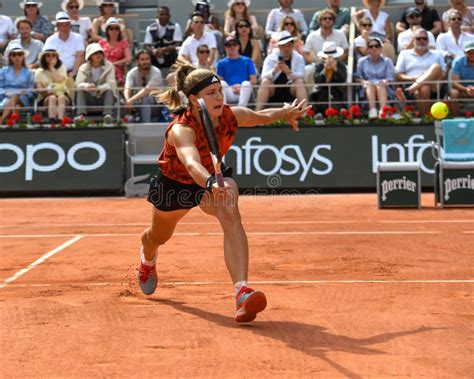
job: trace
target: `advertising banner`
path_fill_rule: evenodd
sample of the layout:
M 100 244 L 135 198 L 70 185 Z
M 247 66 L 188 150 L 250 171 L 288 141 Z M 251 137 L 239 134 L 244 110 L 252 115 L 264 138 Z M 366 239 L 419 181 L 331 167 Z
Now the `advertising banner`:
M 420 162 L 423 186 L 433 187 L 434 160 L 432 156 L 431 141 L 435 140 L 434 130 L 433 126 L 366 126 L 362 127 L 340 126 L 302 127 L 298 133 L 289 128 L 261 127 L 239 129 L 233 145 L 225 157 L 225 164 L 234 168 L 234 177 L 241 188 L 266 189 L 316 188 L 325 189 L 376 189 L 376 168 L 378 162 Z
M 99 129 L 20 130 L 0 130 L 0 192 L 48 192 L 71 191 L 122 191 L 124 178 L 124 134 L 122 128 L 103 128 Z

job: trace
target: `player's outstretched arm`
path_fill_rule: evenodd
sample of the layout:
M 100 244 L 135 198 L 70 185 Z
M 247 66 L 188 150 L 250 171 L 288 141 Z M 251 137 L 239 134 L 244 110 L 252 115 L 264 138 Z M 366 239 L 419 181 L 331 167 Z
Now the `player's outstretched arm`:
M 262 110 L 257 112 L 244 107 L 232 107 L 232 110 L 237 120 L 240 127 L 250 127 L 267 124 L 279 120 L 284 120 L 290 124 L 296 132 L 298 130 L 298 125 L 296 120 L 308 111 L 312 106 L 307 105 L 307 101 L 303 100 L 299 102 L 296 98 L 292 104 L 286 104 L 281 108 L 271 108 Z

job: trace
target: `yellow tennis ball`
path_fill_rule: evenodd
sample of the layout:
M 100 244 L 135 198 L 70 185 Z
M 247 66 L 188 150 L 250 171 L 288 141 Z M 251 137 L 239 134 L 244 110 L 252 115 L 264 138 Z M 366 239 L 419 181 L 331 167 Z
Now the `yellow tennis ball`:
M 443 102 L 435 102 L 431 107 L 431 113 L 434 118 L 440 120 L 444 119 L 448 114 L 449 113 L 449 109 L 447 105 Z

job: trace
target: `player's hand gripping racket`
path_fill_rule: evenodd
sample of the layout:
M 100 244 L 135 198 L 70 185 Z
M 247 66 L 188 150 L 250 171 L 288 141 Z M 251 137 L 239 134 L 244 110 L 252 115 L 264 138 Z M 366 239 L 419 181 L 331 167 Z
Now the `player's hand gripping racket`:
M 211 120 L 204 100 L 199 97 L 198 102 L 200 109 L 200 115 L 201 121 L 203 125 L 207 139 L 212 161 L 214 166 L 215 171 L 215 175 L 216 181 L 219 187 L 224 187 L 224 181 L 221 169 L 221 163 L 222 157 L 220 151 L 219 145 L 217 141 L 213 125 Z

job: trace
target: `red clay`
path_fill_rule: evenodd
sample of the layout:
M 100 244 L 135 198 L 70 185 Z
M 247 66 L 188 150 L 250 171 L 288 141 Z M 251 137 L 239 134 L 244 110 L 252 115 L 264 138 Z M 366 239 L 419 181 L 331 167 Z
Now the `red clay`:
M 159 287 L 150 298 L 141 294 L 134 280 L 141 232 L 150 220 L 150 206 L 142 199 L 105 198 L 57 199 L 0 199 L 1 222 L 0 285 L 37 259 L 78 235 L 83 237 L 0 290 L 0 366 L 3 377 L 239 377 L 243 376 L 284 377 L 470 377 L 474 371 L 473 257 L 474 219 L 472 209 L 434 209 L 432 195 L 424 195 L 422 210 L 376 210 L 376 195 L 330 195 L 306 197 L 241 197 L 241 208 L 251 247 L 250 286 L 267 294 L 268 306 L 252 324 L 243 326 L 234 322 L 235 301 L 222 255 L 222 238 L 217 222 L 196 208 L 183 219 L 171 241 L 161 249 L 158 263 Z

